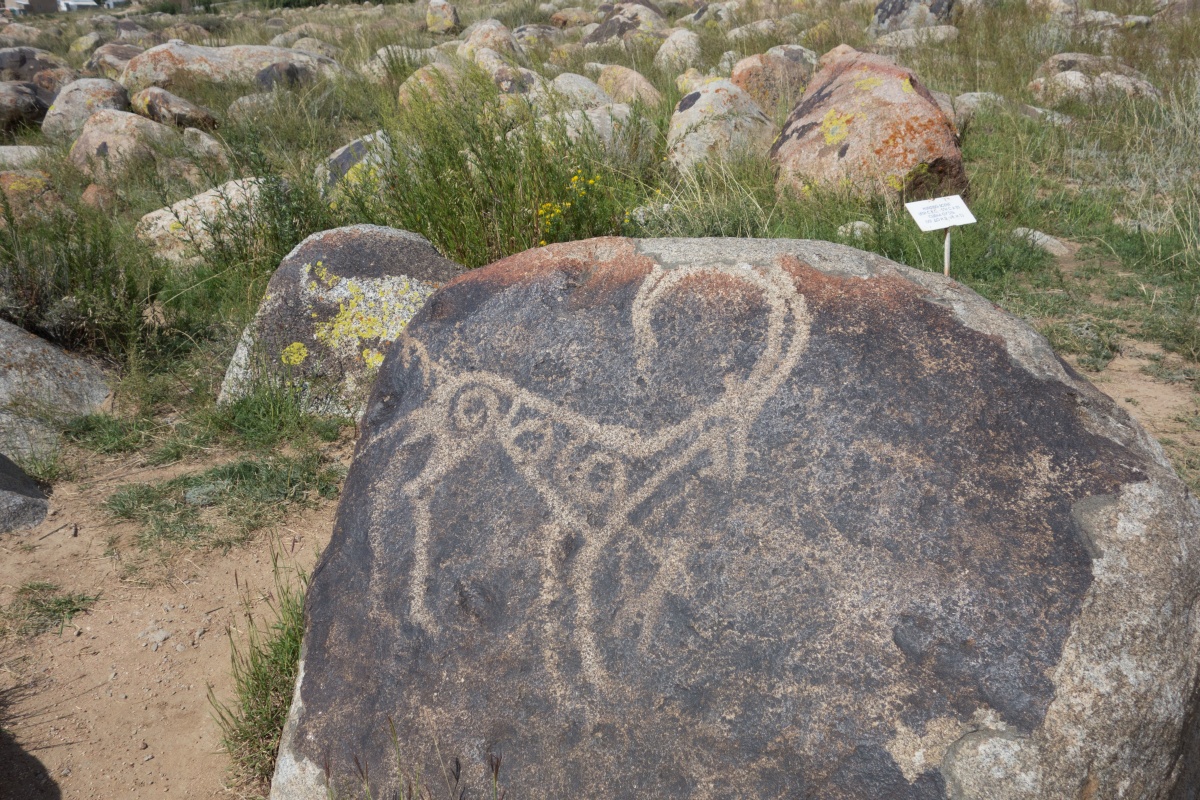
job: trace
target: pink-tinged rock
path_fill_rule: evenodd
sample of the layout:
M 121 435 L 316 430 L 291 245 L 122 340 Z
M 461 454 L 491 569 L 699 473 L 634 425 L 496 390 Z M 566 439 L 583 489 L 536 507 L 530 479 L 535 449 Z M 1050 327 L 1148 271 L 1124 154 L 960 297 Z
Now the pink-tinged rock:
M 173 129 L 135 114 L 111 109 L 97 111 L 88 119 L 79 137 L 71 148 L 70 159 L 77 168 L 99 181 L 104 182 L 118 175 L 139 160 L 153 158 L 153 145 L 168 143 L 177 134 Z
M 180 79 L 217 83 L 230 82 L 252 82 L 260 72 L 280 64 L 296 67 L 297 72 L 313 74 L 332 74 L 340 70 L 337 63 L 327 58 L 296 50 L 258 45 L 236 45 L 224 47 L 206 47 L 173 40 L 133 57 L 126 66 L 120 81 L 133 92 L 152 85 L 167 88 Z
M 823 69 L 812 79 L 798 106 L 793 110 L 770 153 L 779 170 L 778 188 L 802 191 L 817 185 L 862 194 L 897 192 L 909 197 L 966 192 L 967 184 L 957 132 L 929 91 L 912 71 L 880 56 L 865 54 L 846 48 L 841 57 L 827 61 Z
M 791 108 L 795 106 L 804 91 L 807 82 L 813 73 L 813 66 L 806 61 L 795 60 L 771 53 L 751 55 L 735 64 L 731 73 L 730 81 L 751 96 L 760 107 L 769 114 L 773 114 L 781 105 Z

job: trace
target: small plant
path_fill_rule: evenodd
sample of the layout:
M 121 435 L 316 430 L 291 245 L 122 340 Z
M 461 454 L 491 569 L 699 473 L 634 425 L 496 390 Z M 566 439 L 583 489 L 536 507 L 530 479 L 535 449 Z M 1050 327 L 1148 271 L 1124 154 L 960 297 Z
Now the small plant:
M 0 617 L 20 635 L 35 635 L 56 629 L 60 633 L 75 615 L 86 612 L 98 600 L 99 595 L 65 592 L 56 584 L 45 582 L 31 582 L 23 585 L 17 590 L 15 599 Z
M 247 596 L 244 604 L 248 630 L 245 642 L 241 643 L 230 633 L 234 698 L 230 705 L 219 702 L 209 687 L 209 700 L 215 712 L 222 735 L 222 743 L 232 760 L 234 777 L 242 786 L 265 793 L 272 776 L 280 739 L 291 702 L 298 669 L 305 623 L 304 600 L 309 578 L 302 572 L 286 573 L 277 552 L 272 553 L 274 598 L 267 602 L 273 618 L 264 629 L 260 627 Z
M 149 440 L 154 424 L 151 420 L 144 418 L 125 419 L 105 414 L 92 414 L 70 420 L 63 431 L 67 439 L 85 448 L 101 454 L 111 454 L 135 451 L 142 448 Z

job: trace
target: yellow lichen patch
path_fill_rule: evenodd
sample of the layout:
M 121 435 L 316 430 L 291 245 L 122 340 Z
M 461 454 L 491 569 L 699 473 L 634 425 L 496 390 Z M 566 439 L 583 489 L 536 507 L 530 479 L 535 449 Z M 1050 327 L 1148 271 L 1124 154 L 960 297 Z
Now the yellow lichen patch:
M 340 277 L 325 268 L 322 261 L 317 261 L 315 265 L 306 265 L 306 270 L 310 272 L 326 288 L 333 288 L 340 281 Z M 310 282 L 310 290 L 316 291 L 316 282 Z
M 907 94 L 915 93 L 915 88 L 913 86 L 911 77 L 906 77 L 902 80 L 901 85 L 902 91 Z
M 300 342 L 294 342 L 281 350 L 281 360 L 285 365 L 292 366 L 298 366 L 308 357 L 308 351 L 305 345 Z
M 363 361 L 369 369 L 377 370 L 381 365 L 385 356 L 380 352 L 370 348 L 365 348 L 362 352 Z
M 849 125 L 855 116 L 851 114 L 843 114 L 831 108 L 823 118 L 820 127 L 827 145 L 835 145 L 846 139 L 849 134 Z
M 861 91 L 868 91 L 883 84 L 883 78 L 876 76 L 869 76 L 854 81 L 854 87 Z

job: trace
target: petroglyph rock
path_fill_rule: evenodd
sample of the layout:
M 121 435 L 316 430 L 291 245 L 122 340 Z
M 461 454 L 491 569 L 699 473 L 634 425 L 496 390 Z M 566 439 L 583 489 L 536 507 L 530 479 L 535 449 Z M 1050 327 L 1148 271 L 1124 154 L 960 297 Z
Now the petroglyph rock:
M 248 393 L 262 378 L 288 382 L 303 388 L 305 406 L 314 411 L 358 416 L 387 349 L 436 288 L 457 275 L 461 267 L 441 257 L 426 239 L 411 232 L 370 225 L 356 225 L 313 234 L 295 248 L 281 263 L 268 284 L 265 298 L 243 335 L 223 381 L 219 402 L 229 402 Z
M 847 47 L 841 54 L 826 61 L 789 117 L 770 153 L 780 169 L 779 187 L 800 189 L 817 184 L 865 193 L 902 192 L 911 197 L 963 192 L 968 187 L 957 135 L 953 125 L 915 73 L 879 55 L 864 54 Z
M 328 765 L 340 792 L 360 791 L 356 760 L 367 767 L 376 797 L 396 787 L 396 764 L 424 776 L 448 774 L 469 797 L 490 793 L 489 756 L 502 755 L 501 783 L 512 798 L 970 798 L 1163 797 L 1184 765 L 1184 723 L 1195 710 L 1200 584 L 1200 508 L 1138 423 L 1064 364 L 1034 330 L 954 281 L 831 242 L 597 239 L 532 250 L 465 274 L 438 291 L 393 346 L 372 393 L 332 539 L 313 577 L 300 675 L 274 778 L 273 800 L 325 798 L 323 767 Z

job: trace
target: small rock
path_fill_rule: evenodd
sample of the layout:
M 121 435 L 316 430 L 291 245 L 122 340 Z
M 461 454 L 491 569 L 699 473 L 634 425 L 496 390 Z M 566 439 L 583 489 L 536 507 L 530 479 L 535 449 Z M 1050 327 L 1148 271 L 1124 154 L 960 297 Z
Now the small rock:
M 1031 244 L 1057 257 L 1064 257 L 1070 255 L 1071 249 L 1062 241 L 1054 237 L 1036 230 L 1025 228 L 1018 228 L 1013 231 L 1014 236 L 1025 239 Z

